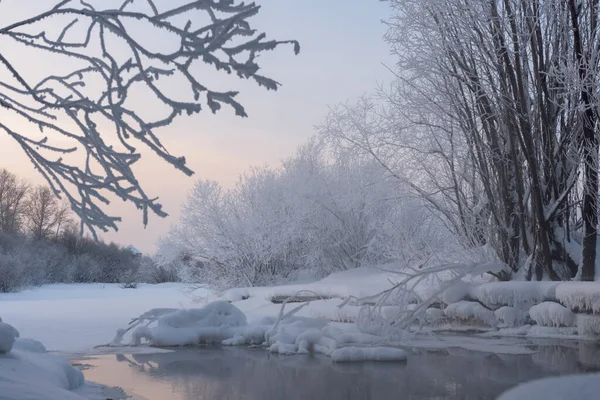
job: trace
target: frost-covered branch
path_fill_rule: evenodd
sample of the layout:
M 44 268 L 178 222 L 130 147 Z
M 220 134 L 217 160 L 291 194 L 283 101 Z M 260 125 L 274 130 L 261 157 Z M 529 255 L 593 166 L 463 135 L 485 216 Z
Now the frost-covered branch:
M 160 128 L 170 125 L 180 114 L 193 115 L 206 106 L 214 113 L 224 106 L 231 107 L 237 116 L 246 117 L 245 109 L 236 99 L 237 91 L 223 91 L 212 89 L 200 69 L 202 63 L 221 73 L 233 74 L 242 79 L 249 79 L 269 90 L 276 90 L 280 83 L 259 73 L 258 54 L 289 42 L 298 54 L 299 46 L 296 41 L 269 40 L 250 25 L 249 19 L 259 13 L 260 5 L 232 1 L 201 0 L 172 2 L 138 1 L 107 2 L 66 0 L 45 11 L 0 28 L 0 38 L 13 49 L 26 49 L 37 57 L 33 62 L 50 64 L 47 73 L 20 67 L 20 51 L 0 51 L 0 106 L 8 111 L 0 123 L 0 129 L 18 143 L 34 166 L 48 181 L 56 195 L 64 195 L 71 203 L 73 209 L 91 231 L 114 229 L 119 218 L 105 213 L 101 205 L 109 203 L 107 192 L 134 203 L 143 213 L 144 225 L 148 220 L 148 211 L 160 216 L 166 215 L 159 203 L 145 192 L 136 177 L 134 166 L 141 156 L 140 146 L 148 148 L 168 163 L 188 175 L 194 173 L 187 167 L 185 158 L 170 154 L 159 139 Z M 0 3 L 0 12 L 9 13 L 8 7 Z

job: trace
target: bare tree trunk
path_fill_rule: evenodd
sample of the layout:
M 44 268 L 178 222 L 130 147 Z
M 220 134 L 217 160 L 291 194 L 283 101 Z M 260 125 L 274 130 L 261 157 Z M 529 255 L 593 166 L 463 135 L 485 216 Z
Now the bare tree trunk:
M 598 229 L 598 191 L 599 187 L 598 178 L 598 138 L 595 133 L 596 121 L 596 115 L 592 98 L 593 94 L 592 86 L 589 81 L 589 60 L 583 51 L 582 37 L 579 24 L 579 14 L 574 0 L 569 0 L 575 55 L 578 63 L 578 70 L 581 87 L 581 99 L 584 109 L 582 117 L 583 142 L 584 179 L 583 194 L 582 215 L 584 226 L 583 251 L 582 258 L 582 281 L 593 281 L 595 276 L 596 249 Z M 590 12 L 591 39 L 595 37 L 595 22 L 597 6 L 597 1 L 593 1 Z

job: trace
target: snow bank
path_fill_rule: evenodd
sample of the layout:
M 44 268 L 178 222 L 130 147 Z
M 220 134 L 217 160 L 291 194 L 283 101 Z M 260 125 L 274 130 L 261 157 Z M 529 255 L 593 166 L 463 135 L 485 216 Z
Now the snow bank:
M 558 327 L 562 326 L 567 327 L 573 326 L 575 321 L 575 315 L 571 310 L 555 302 L 542 302 L 542 303 L 532 306 L 529 311 L 530 316 L 539 326 Z
M 567 307 L 575 311 L 590 311 L 596 313 L 600 313 L 600 282 L 567 282 L 559 285 L 556 289 L 556 298 Z
M 395 348 L 383 347 L 372 347 L 368 348 L 354 347 L 343 347 L 332 352 L 331 357 L 333 362 L 341 363 L 346 362 L 378 361 L 402 361 L 406 360 L 407 356 L 406 352 L 403 350 Z
M 35 340 L 19 338 L 17 330 L 4 322 L 0 322 L 0 340 L 3 352 L 0 356 L 0 397 L 4 400 L 24 400 L 37 399 L 60 400 L 80 400 L 84 398 L 71 391 L 80 389 L 85 383 L 82 371 L 71 366 L 66 360 L 47 354 L 44 346 Z
M 220 343 L 224 345 L 263 345 L 270 352 L 280 354 L 296 354 L 319 353 L 330 356 L 340 348 L 355 346 L 365 347 L 376 345 L 383 341 L 381 337 L 359 332 L 355 325 L 343 324 L 334 327 L 328 319 L 320 318 L 297 316 L 300 311 L 306 308 L 305 303 L 286 312 L 280 305 L 276 308 L 279 312 L 279 317 L 267 316 L 248 323 L 246 316 L 240 309 L 226 301 L 216 301 L 198 309 L 179 310 L 168 312 L 164 310 L 152 310 L 133 320 L 129 330 L 120 329 L 111 345 L 120 346 L 125 333 L 131 330 L 131 345 L 138 346 L 145 343 L 157 346 L 169 346 L 192 345 L 203 343 Z M 360 359 L 399 359 L 400 353 L 393 349 L 388 356 L 381 354 L 381 350 L 363 353 L 358 352 L 352 357 L 339 353 L 340 360 L 349 357 L 356 361 Z M 266 303 L 274 310 L 272 303 Z
M 478 322 L 492 326 L 496 326 L 496 318 L 493 311 L 486 308 L 479 303 L 462 300 L 458 302 L 451 304 L 444 310 L 445 314 L 448 318 L 468 322 Z
M 539 399 L 550 400 L 597 399 L 600 392 L 600 374 L 583 374 L 548 378 L 541 379 L 519 385 L 501 395 L 497 400 L 524 400 Z
M 535 304 L 545 301 L 556 301 L 556 290 L 559 285 L 557 282 L 541 282 L 517 281 L 515 282 L 492 282 L 470 287 L 469 294 L 472 298 L 477 300 L 489 308 L 497 309 L 503 306 L 508 306 L 523 309 L 528 309 Z

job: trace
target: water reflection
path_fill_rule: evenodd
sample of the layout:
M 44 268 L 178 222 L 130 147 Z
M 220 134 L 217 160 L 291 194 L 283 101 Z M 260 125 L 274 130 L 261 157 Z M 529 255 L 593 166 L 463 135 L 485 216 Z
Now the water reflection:
M 530 355 L 500 355 L 457 349 L 430 351 L 421 350 L 411 354 L 406 363 L 380 363 L 332 364 L 328 358 L 320 356 L 281 356 L 269 354 L 262 349 L 232 348 L 202 348 L 179 350 L 173 353 L 100 356 L 85 362 L 96 366 L 83 372 L 88 379 L 111 385 L 122 386 L 127 391 L 149 400 L 162 399 L 220 399 L 268 400 L 283 399 L 358 399 L 362 400 L 377 399 L 492 399 L 505 390 L 519 383 L 544 376 L 600 369 L 600 347 L 599 343 L 547 341 L 536 345 L 538 352 Z

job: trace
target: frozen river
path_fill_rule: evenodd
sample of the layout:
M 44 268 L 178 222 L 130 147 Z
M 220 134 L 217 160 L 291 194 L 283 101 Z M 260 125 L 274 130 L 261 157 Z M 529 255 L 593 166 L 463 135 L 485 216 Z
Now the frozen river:
M 261 348 L 189 348 L 167 353 L 149 354 L 127 354 L 91 356 L 73 362 L 86 365 L 84 372 L 86 379 L 112 386 L 120 386 L 136 400 L 209 400 L 244 399 L 248 400 L 303 399 L 353 400 L 386 399 L 451 399 L 472 400 L 493 399 L 507 389 L 519 383 L 546 376 L 567 374 L 576 372 L 600 370 L 600 344 L 592 342 L 538 340 L 534 342 L 525 342 L 536 352 L 525 355 L 505 355 L 458 349 L 428 350 L 420 349 L 410 353 L 407 361 L 398 363 L 375 363 L 333 364 L 329 358 L 322 356 L 282 356 L 270 354 Z

